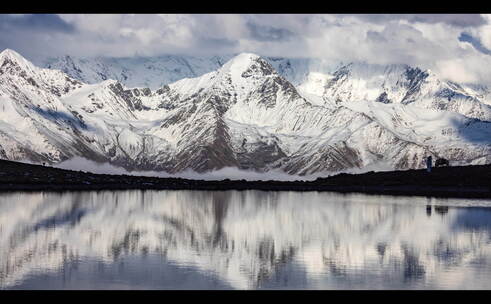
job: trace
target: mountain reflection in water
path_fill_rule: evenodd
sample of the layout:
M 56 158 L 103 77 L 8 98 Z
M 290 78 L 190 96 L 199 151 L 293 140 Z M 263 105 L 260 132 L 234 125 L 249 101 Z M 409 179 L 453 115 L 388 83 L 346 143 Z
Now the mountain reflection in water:
M 0 289 L 226 289 L 230 288 L 245 289 L 255 288 L 360 289 L 438 289 L 442 288 L 491 289 L 491 200 L 440 199 L 419 197 L 399 197 L 307 192 L 224 191 L 220 192 L 188 191 L 100 191 L 96 192 L 34 193 L 13 192 L 0 195 Z

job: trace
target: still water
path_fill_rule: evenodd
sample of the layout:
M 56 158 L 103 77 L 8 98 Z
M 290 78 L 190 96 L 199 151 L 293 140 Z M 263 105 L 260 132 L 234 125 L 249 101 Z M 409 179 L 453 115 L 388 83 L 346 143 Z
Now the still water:
M 241 191 L 208 192 L 202 191 L 93 191 L 95 192 L 35 193 L 15 192 L 0 194 L 0 289 L 491 289 L 491 200 L 442 199 L 419 197 L 374 196 L 354 194 Z

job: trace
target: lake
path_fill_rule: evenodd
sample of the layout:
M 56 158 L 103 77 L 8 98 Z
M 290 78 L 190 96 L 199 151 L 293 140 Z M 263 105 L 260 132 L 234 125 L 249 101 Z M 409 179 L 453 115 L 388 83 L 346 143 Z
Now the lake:
M 209 191 L 137 191 L 51 192 L 13 192 L 0 194 L 0 289 L 491 289 L 491 200 L 401 197 L 321 192 Z

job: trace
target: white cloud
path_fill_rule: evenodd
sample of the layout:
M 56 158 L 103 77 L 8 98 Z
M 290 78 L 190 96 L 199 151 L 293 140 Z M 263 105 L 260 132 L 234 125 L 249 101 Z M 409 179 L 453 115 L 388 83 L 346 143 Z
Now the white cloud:
M 491 50 L 491 25 L 487 25 L 480 27 L 477 32 L 477 34 L 481 41 L 483 45 L 484 46 L 489 49 Z
M 130 172 L 121 167 L 115 166 L 108 163 L 99 163 L 80 157 L 74 157 L 70 159 L 54 165 L 54 167 L 63 169 L 87 172 L 99 174 L 113 174 L 122 175 L 122 174 L 138 176 L 149 176 L 167 178 L 165 177 L 180 178 L 202 180 L 220 180 L 227 179 L 239 180 L 243 179 L 251 181 L 260 180 L 279 180 L 284 181 L 307 180 L 314 180 L 318 177 L 325 177 L 327 173 L 323 174 L 321 173 L 305 176 L 293 175 L 280 171 L 270 171 L 263 173 L 250 170 L 241 170 L 234 167 L 227 167 L 217 170 L 203 173 L 199 173 L 189 169 L 177 174 L 171 174 L 161 171 L 134 171 Z
M 483 69 L 489 62 L 489 55 L 485 55 L 469 43 L 459 41 L 459 37 L 463 31 L 470 33 L 485 47 L 491 49 L 491 17 L 487 15 L 288 15 L 238 15 L 232 14 L 212 15 L 175 15 L 171 14 L 157 15 L 130 14 L 126 15 L 60 15 L 60 20 L 45 17 L 40 21 L 33 17 L 21 16 L 0 19 L 0 30 L 8 26 L 9 31 L 2 31 L 0 46 L 12 48 L 29 57 L 70 54 L 80 56 L 152 56 L 166 54 L 209 55 L 243 52 L 252 52 L 267 56 L 300 57 L 316 57 L 341 61 L 362 61 L 381 64 L 404 63 L 432 70 L 450 79 L 486 81 L 491 78 L 491 72 Z M 35 30 L 43 20 L 50 21 L 52 25 L 41 30 Z M 30 21 L 22 23 L 24 19 Z
M 463 59 L 456 59 L 452 60 L 444 60 L 436 62 L 436 67 L 437 67 L 440 75 L 445 78 L 455 82 L 464 83 L 470 83 L 475 82 L 478 80 L 473 73 L 468 71 L 466 64 Z

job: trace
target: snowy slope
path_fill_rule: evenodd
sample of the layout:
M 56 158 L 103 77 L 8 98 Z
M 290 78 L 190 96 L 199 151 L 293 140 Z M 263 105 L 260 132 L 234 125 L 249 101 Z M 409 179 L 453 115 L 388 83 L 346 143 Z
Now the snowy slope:
M 439 80 L 429 72 L 405 66 L 380 66 L 353 64 L 338 66 L 320 61 L 274 59 L 264 59 L 254 54 L 245 53 L 237 55 L 217 68 L 198 77 L 185 78 L 156 88 L 133 88 L 111 79 L 90 84 L 77 80 L 58 70 L 38 68 L 13 51 L 5 50 L 0 55 L 0 100 L 2 108 L 0 123 L 0 152 L 2 158 L 17 160 L 24 159 L 36 162 L 56 163 L 75 156 L 106 162 L 132 170 L 161 170 L 172 173 L 190 170 L 201 172 L 229 167 L 259 171 L 282 170 L 291 174 L 307 174 L 368 168 L 381 165 L 387 168 L 405 169 L 423 167 L 425 156 L 446 157 L 454 164 L 491 163 L 490 145 L 491 131 L 489 105 L 480 100 L 486 96 L 486 89 L 465 87 Z M 296 79 L 297 87 L 283 75 Z

